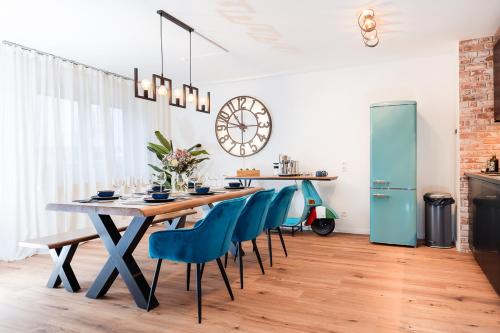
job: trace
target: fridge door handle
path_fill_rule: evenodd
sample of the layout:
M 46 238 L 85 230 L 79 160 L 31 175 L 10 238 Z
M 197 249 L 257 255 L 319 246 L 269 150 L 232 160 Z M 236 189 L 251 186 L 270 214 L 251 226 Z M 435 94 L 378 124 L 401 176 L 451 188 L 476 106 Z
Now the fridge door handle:
M 389 184 L 390 182 L 386 180 L 375 180 L 374 179 L 373 184 Z
M 375 198 L 389 198 L 389 195 L 386 194 L 376 193 L 371 195 Z

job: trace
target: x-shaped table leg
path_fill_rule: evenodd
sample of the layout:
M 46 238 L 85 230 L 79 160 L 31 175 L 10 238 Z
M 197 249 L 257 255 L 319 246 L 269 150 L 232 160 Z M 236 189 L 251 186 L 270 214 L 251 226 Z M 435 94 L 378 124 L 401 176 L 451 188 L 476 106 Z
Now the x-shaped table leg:
M 56 288 L 62 283 L 65 289 L 70 292 L 75 292 L 79 290 L 80 286 L 76 277 L 70 265 L 72 259 L 77 248 L 78 244 L 73 244 L 71 245 L 67 245 L 61 248 L 50 249 L 50 253 L 54 262 L 54 267 L 46 287 L 52 288 Z
M 150 287 L 143 274 L 132 255 L 135 249 L 155 217 L 134 217 L 122 237 L 117 229 L 115 224 L 109 215 L 100 215 L 93 213 L 89 215 L 110 256 L 88 291 L 86 296 L 90 298 L 99 298 L 105 295 L 118 275 L 120 274 L 139 308 L 146 309 L 150 291 Z M 153 308 L 159 304 L 155 297 L 151 302 L 150 306 Z

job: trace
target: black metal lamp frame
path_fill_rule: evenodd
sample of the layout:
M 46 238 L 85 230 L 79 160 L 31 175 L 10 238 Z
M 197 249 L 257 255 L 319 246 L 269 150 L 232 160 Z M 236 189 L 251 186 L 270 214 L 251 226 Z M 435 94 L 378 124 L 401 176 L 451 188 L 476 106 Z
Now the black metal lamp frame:
M 190 94 L 195 96 L 196 102 L 196 111 L 204 113 L 210 113 L 211 102 L 210 97 L 210 92 L 207 92 L 206 104 L 200 105 L 199 96 L 199 89 L 193 86 L 191 82 L 191 33 L 195 31 L 193 28 L 171 15 L 162 10 L 158 10 L 157 12 L 160 16 L 160 31 L 162 31 L 161 24 L 162 17 L 166 19 L 190 33 L 190 65 L 189 69 L 190 81 L 190 85 L 183 84 L 180 97 L 173 96 L 172 84 L 172 80 L 163 76 L 163 44 L 162 47 L 162 75 L 152 74 L 152 98 L 150 95 L 148 90 L 143 90 L 142 96 L 139 91 L 139 86 L 138 69 L 134 68 L 134 94 L 136 98 L 152 101 L 157 101 L 157 87 L 167 84 L 167 96 L 169 105 L 182 108 L 186 108 L 187 100 L 187 96 Z M 199 33 L 196 33 L 200 36 L 226 52 L 227 50 L 211 40 Z M 161 43 L 163 43 L 162 34 L 161 36 Z

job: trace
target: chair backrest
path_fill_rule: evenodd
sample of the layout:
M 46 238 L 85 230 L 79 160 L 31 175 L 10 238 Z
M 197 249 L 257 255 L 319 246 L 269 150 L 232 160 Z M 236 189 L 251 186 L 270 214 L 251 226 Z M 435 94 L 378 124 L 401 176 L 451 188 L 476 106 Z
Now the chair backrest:
M 250 196 L 245 205 L 238 219 L 232 238 L 233 241 L 238 242 L 246 241 L 255 239 L 263 230 L 265 220 L 270 203 L 275 192 L 274 188 L 257 192 Z
M 283 224 L 286 220 L 292 199 L 294 194 L 297 189 L 297 185 L 291 185 L 293 186 L 288 186 L 281 189 L 270 203 L 265 223 L 264 228 L 269 229 L 275 228 Z
M 199 233 L 203 235 L 203 240 L 202 244 L 192 244 L 192 246 L 201 247 L 201 251 L 197 251 L 199 258 L 192 262 L 204 262 L 213 260 L 222 256 L 229 250 L 231 240 L 238 217 L 245 204 L 246 198 L 238 198 L 221 202 L 211 209 L 201 224 L 197 227 Z

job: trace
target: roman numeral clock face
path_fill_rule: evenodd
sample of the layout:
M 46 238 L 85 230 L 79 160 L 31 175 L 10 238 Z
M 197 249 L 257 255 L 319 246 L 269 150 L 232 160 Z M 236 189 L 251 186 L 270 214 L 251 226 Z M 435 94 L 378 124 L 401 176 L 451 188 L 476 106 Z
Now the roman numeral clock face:
M 255 98 L 247 96 L 238 96 L 226 102 L 221 108 L 216 119 L 215 130 L 217 139 L 222 148 L 231 155 L 242 157 L 253 155 L 262 150 L 267 143 L 270 137 L 272 129 L 272 123 L 270 113 L 262 102 Z

